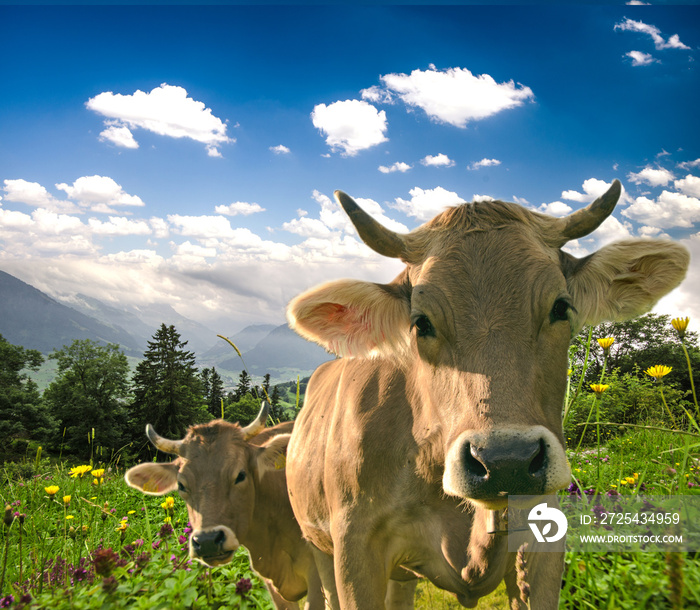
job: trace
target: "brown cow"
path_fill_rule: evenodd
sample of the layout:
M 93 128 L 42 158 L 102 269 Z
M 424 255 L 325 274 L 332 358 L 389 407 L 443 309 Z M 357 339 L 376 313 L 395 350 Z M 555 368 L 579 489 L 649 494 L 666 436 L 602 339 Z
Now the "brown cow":
M 308 593 L 305 609 L 320 610 L 325 607 L 324 596 L 310 546 L 303 540 L 288 499 L 284 470 L 279 467 L 291 433 L 293 421 L 265 429 L 270 406 L 264 402 L 256 421 L 244 427 L 221 420 L 191 427 L 183 440 L 174 441 L 161 438 L 148 424 L 147 434 L 153 445 L 161 451 L 180 456 L 172 463 L 144 463 L 131 468 L 125 475 L 127 484 L 147 494 L 161 495 L 178 490 L 187 505 L 189 517 L 193 530 L 189 541 L 190 555 L 209 566 L 227 564 L 240 544 L 248 549 L 253 567 L 265 580 L 276 607 L 290 610 L 300 608 L 296 602 Z
M 447 210 L 407 235 L 393 233 L 370 218 L 347 194 L 335 193 L 365 243 L 381 254 L 403 260 L 407 268 L 389 285 L 342 279 L 322 285 L 296 297 L 287 308 L 290 325 L 303 336 L 344 357 L 320 366 L 312 377 L 288 448 L 287 475 L 291 503 L 305 537 L 326 555 L 316 561 L 326 587 L 334 573 L 340 605 L 344 610 L 382 609 L 386 582 L 400 567 L 427 577 L 439 587 L 454 592 L 462 605 L 472 607 L 504 579 L 513 609 L 522 607 L 513 551 L 508 553 L 507 537 L 489 533 L 501 517 L 509 495 L 540 495 L 554 492 L 571 482 L 564 446 L 562 408 L 566 388 L 568 342 L 586 324 L 630 318 L 644 312 L 683 280 L 690 259 L 686 248 L 666 240 L 630 240 L 609 245 L 579 260 L 560 250 L 567 242 L 589 234 L 612 212 L 622 188 L 616 180 L 607 193 L 586 208 L 558 220 L 503 201 L 464 204 Z M 527 552 L 526 556 L 532 608 L 557 608 L 564 554 Z

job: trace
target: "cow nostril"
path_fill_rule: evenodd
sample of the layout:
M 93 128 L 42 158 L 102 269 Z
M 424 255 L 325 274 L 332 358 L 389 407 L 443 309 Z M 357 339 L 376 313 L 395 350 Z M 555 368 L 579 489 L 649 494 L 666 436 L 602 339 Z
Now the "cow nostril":
M 216 535 L 214 539 L 214 543 L 219 546 L 223 545 L 224 541 L 225 543 L 226 536 L 224 532 L 225 531 L 219 530 Z
M 475 456 L 475 452 L 473 446 L 469 443 L 467 443 L 464 450 L 464 458 L 466 470 L 473 475 L 480 477 L 487 477 L 488 472 L 483 463 Z
M 198 552 L 200 550 L 201 546 L 199 541 L 197 537 L 193 536 L 192 535 L 191 541 L 193 549 Z
M 537 452 L 531 461 L 528 470 L 530 475 L 535 475 L 542 471 L 545 466 L 546 456 L 546 446 L 543 439 L 540 439 L 539 444 L 538 450 Z

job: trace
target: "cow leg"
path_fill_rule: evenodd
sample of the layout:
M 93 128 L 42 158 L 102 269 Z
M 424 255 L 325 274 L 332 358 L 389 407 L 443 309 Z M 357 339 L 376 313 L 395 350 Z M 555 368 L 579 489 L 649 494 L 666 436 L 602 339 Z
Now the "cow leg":
M 514 563 L 506 573 L 504 578 L 512 610 L 554 610 L 558 609 L 564 563 L 564 552 L 536 552 L 525 554 L 527 573 L 525 581 L 529 590 L 529 605 L 523 602 L 521 596 L 523 583 L 519 583 Z
M 264 578 L 264 581 L 269 592 L 276 610 L 299 610 L 299 605 L 295 602 L 289 601 L 283 598 L 279 593 L 271 580 Z
M 323 603 L 319 608 L 329 608 L 332 610 L 341 610 L 336 587 L 333 558 L 317 549 L 313 547 L 313 553 L 320 580 L 321 588 L 321 595 Z M 311 585 L 309 582 L 309 591 L 311 591 Z M 313 606 L 313 610 L 317 607 Z M 311 606 L 308 610 L 312 610 Z
M 307 574 L 307 595 L 304 610 L 324 610 L 327 608 L 334 610 L 338 610 L 337 597 L 335 590 L 334 574 L 332 572 L 332 562 L 331 558 L 317 550 L 319 554 L 323 555 L 331 570 L 330 578 L 333 588 L 333 592 L 332 596 L 335 596 L 336 602 L 335 606 L 331 605 L 330 601 L 326 605 L 326 599 L 331 597 L 326 593 L 317 567 L 320 559 L 315 557 L 315 562 L 310 568 Z
M 410 610 L 414 609 L 415 590 L 419 579 L 412 579 L 407 581 L 402 581 L 390 580 L 388 583 L 385 604 L 387 610 Z
M 376 539 L 371 538 L 369 533 L 372 529 L 364 524 L 362 519 L 339 519 L 331 528 L 334 547 L 334 556 L 335 579 L 340 605 L 343 610 L 384 610 L 388 579 L 382 548 Z

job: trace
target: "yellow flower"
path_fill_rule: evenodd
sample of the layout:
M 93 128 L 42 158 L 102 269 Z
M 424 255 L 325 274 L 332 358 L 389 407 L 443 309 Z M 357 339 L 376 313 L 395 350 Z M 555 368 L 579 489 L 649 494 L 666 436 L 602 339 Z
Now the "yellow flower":
M 639 476 L 638 473 L 634 472 L 633 475 L 633 477 L 635 481 L 638 480 Z
M 103 477 L 104 475 L 104 469 L 96 469 L 91 471 L 91 475 L 94 477 L 99 479 Z
M 46 487 L 45 488 L 46 493 L 50 496 L 54 496 L 59 490 L 59 486 L 55 485 L 50 486 Z
M 684 339 L 689 322 L 689 317 L 683 318 L 676 318 L 672 319 L 671 323 L 673 327 L 677 332 L 681 340 Z
M 162 504 L 161 502 L 161 507 L 166 510 L 170 510 L 173 509 L 174 505 L 174 498 L 169 496 L 167 496 Z
M 597 397 L 601 397 L 604 392 L 609 388 L 609 385 L 605 384 L 590 384 L 591 389 L 594 391 Z
M 611 484 L 610 487 L 615 488 L 617 488 L 617 485 L 615 484 Z
M 626 482 L 631 485 L 633 485 L 635 482 L 635 478 L 633 477 L 626 477 Z
M 63 496 L 63 501 L 65 505 L 71 504 L 70 503 L 71 499 L 71 495 L 65 495 L 67 496 Z
M 127 518 L 123 518 L 120 522 L 119 526 L 115 529 L 115 531 L 124 532 L 128 527 L 128 523 L 126 519 Z
M 620 483 L 623 485 L 627 485 L 628 483 L 629 482 L 625 479 L 621 480 L 620 479 Z
M 137 512 L 134 510 L 130 510 L 130 512 L 129 510 L 127 514 L 129 515 L 134 514 Z
M 667 366 L 663 365 L 656 365 L 648 368 L 645 372 L 648 375 L 652 377 L 657 381 L 672 371 L 672 367 Z
M 89 465 L 81 465 L 70 469 L 70 476 L 73 478 L 78 478 L 78 477 L 82 478 L 84 475 L 92 470 L 92 467 Z
M 568 369 L 567 372 L 567 376 L 571 376 L 571 375 L 573 371 L 573 369 Z
M 72 515 L 66 515 L 65 519 L 68 520 L 74 519 L 74 516 Z
M 610 348 L 615 341 L 614 337 L 607 337 L 603 338 L 598 338 L 597 341 L 600 346 L 604 351 L 606 356 L 609 352 Z

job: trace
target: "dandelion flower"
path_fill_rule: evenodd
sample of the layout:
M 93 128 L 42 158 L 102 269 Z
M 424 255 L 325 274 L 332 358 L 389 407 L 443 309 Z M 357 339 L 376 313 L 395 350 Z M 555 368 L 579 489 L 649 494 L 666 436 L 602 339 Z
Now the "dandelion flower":
M 626 480 L 629 485 L 633 485 L 635 483 L 636 479 L 633 477 L 626 477 Z
M 610 348 L 613 344 L 615 340 L 614 337 L 606 337 L 604 338 L 598 338 L 597 341 L 600 346 L 604 351 L 606 356 L 609 352 Z
M 682 341 L 685 337 L 686 332 L 690 319 L 687 317 L 683 318 L 676 318 L 672 319 L 671 323 L 673 327 L 677 332 Z
M 645 372 L 648 375 L 652 377 L 657 381 L 672 371 L 672 367 L 664 365 L 656 365 L 648 368 Z
M 59 490 L 59 486 L 55 485 L 45 487 L 45 492 L 50 496 L 54 496 Z
M 120 521 L 119 525 L 115 530 L 115 531 L 124 532 L 128 527 L 128 523 L 126 519 L 124 519 Z
M 174 498 L 170 496 L 167 496 L 162 504 L 161 502 L 161 507 L 166 510 L 169 510 L 173 509 L 174 505 Z
M 590 384 L 591 389 L 594 391 L 597 397 L 601 397 L 604 392 L 609 388 L 609 385 L 605 384 Z
M 63 496 L 63 501 L 65 505 L 69 505 L 71 501 L 71 495 L 65 495 L 67 496 Z
M 94 477 L 99 479 L 103 477 L 104 475 L 104 469 L 96 469 L 91 471 L 91 475 Z
M 67 520 L 71 520 L 75 518 L 74 517 L 73 515 L 66 515 L 65 519 Z
M 88 465 L 81 465 L 70 469 L 70 476 L 73 478 L 82 478 L 84 475 L 92 470 L 92 466 Z

